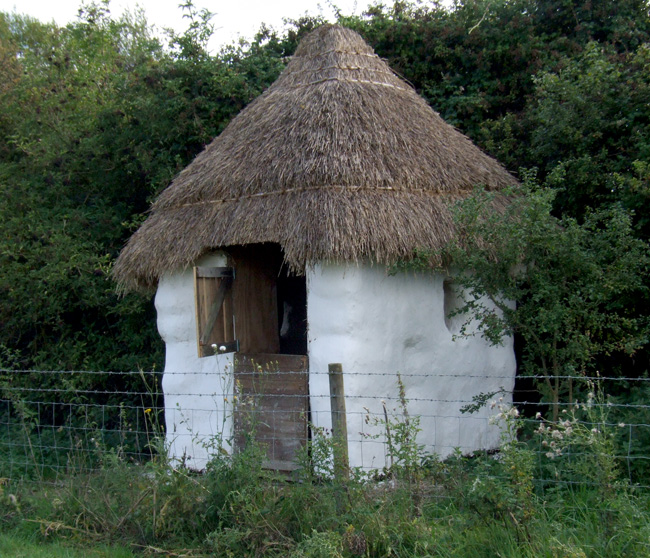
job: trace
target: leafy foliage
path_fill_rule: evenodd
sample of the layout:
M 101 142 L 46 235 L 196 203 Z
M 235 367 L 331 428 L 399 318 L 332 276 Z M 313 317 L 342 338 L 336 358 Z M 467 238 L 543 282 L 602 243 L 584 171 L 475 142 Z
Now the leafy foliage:
M 478 331 L 493 344 L 500 343 L 504 335 L 516 333 L 523 339 L 520 372 L 533 375 L 541 374 L 544 379 L 540 389 L 554 405 L 554 418 L 557 419 L 557 405 L 561 397 L 571 399 L 571 381 L 564 378 L 596 372 L 605 357 L 632 355 L 647 344 L 650 331 L 650 317 L 647 312 L 649 293 L 647 279 L 650 268 L 650 251 L 647 244 L 634 236 L 630 215 L 618 206 L 587 213 L 582 224 L 570 217 L 558 219 L 551 214 L 554 190 L 538 188 L 529 176 L 523 191 L 516 192 L 504 215 L 490 210 L 494 194 L 478 193 L 459 204 L 457 219 L 462 234 L 450 248 L 448 256 L 454 264 L 456 278 L 464 293 L 464 303 L 456 312 L 478 321 Z
M 184 6 L 190 13 L 190 27 L 184 35 L 171 37 L 172 51 L 167 51 L 154 39 L 142 17 L 125 16 L 117 21 L 110 18 L 106 3 L 85 7 L 81 21 L 61 29 L 19 16 L 1 15 L 1 55 L 8 60 L 0 98 L 0 131 L 3 135 L 0 152 L 0 187 L 5 202 L 1 208 L 0 262 L 4 272 L 0 280 L 0 346 L 12 352 L 11 366 L 25 368 L 131 370 L 161 366 L 162 350 L 149 297 L 136 294 L 118 298 L 109 275 L 112 262 L 155 195 L 224 127 L 228 120 L 278 76 L 284 53 L 275 39 L 262 46 L 263 38 L 247 52 L 242 46 L 225 50 L 219 58 L 208 55 L 204 45 L 210 34 L 205 14 L 197 14 L 190 2 Z

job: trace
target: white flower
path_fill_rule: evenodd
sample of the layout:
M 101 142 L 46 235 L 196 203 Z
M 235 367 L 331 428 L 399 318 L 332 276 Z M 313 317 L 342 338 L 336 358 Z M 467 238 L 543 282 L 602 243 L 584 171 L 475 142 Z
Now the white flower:
M 541 419 L 542 417 L 542 416 L 541 412 L 537 412 L 535 416 L 536 419 Z

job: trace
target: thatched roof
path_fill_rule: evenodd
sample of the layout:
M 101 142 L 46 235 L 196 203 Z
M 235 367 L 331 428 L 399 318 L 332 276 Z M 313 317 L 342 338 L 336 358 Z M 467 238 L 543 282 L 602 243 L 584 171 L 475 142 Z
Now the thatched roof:
M 124 288 L 153 286 L 164 272 L 185 268 L 208 250 L 235 245 L 270 242 L 281 244 L 289 267 L 299 271 L 317 261 L 358 261 L 366 258 L 387 264 L 411 256 L 416 248 L 438 248 L 446 244 L 454 233 L 448 204 L 480 184 L 494 190 L 516 182 L 501 165 L 478 149 L 468 138 L 442 120 L 440 116 L 381 60 L 356 32 L 337 25 L 323 25 L 304 38 L 282 74 L 267 91 L 246 107 L 206 149 L 176 177 L 153 205 L 150 216 L 128 242 L 115 264 L 114 276 Z

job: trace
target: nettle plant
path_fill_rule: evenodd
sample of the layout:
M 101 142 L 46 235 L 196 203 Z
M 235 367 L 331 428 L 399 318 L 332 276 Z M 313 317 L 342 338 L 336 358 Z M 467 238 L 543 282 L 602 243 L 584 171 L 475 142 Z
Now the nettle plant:
M 385 443 L 386 459 L 386 465 L 383 471 L 388 475 L 404 478 L 410 481 L 415 480 L 425 454 L 424 445 L 417 443 L 417 435 L 421 431 L 420 418 L 409 414 L 405 388 L 401 375 L 397 373 L 398 395 L 397 406 L 389 412 L 386 401 L 382 400 L 382 416 L 373 416 L 368 408 L 364 408 L 366 412 L 365 423 L 381 430 L 376 434 L 366 434 L 366 437 L 373 439 L 383 439 Z
M 476 475 L 468 494 L 468 500 L 479 513 L 501 518 L 504 522 L 513 524 L 517 530 L 527 534 L 528 523 L 535 515 L 533 476 L 534 453 L 525 442 L 519 440 L 518 436 L 523 420 L 517 408 L 505 402 L 501 396 L 498 400 L 491 401 L 490 408 L 498 411 L 490 417 L 490 423 L 498 425 L 501 431 L 501 443 L 499 452 L 494 459 L 483 460 L 477 470 Z

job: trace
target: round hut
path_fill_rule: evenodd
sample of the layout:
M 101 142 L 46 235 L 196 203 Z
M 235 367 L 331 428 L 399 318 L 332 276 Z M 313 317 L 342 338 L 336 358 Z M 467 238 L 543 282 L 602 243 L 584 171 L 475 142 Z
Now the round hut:
M 328 363 L 342 363 L 346 396 L 350 460 L 351 466 L 382 467 L 386 452 L 366 418 L 398 393 L 397 372 L 401 372 L 410 414 L 421 416 L 420 442 L 443 456 L 458 448 L 464 452 L 498 445 L 499 428 L 488 424 L 488 410 L 465 416 L 458 409 L 478 393 L 512 389 L 516 365 L 511 342 L 494 348 L 479 337 L 454 338 L 456 324 L 445 315 L 454 305 L 453 285 L 445 274 L 387 273 L 387 265 L 412 257 L 417 249 L 441 249 L 455 234 L 449 206 L 479 184 L 495 190 L 517 183 L 507 171 L 446 122 L 353 31 L 337 25 L 323 25 L 304 38 L 278 80 L 246 108 L 174 180 L 153 204 L 149 217 L 128 242 L 116 262 L 113 274 L 123 289 L 157 287 L 158 328 L 167 348 L 163 383 L 168 441 L 173 455 L 185 458 L 191 467 L 202 468 L 215 441 L 234 432 L 236 443 L 246 420 L 240 406 L 231 407 L 233 396 L 252 400 L 259 390 L 285 397 L 263 407 L 257 430 L 264 430 L 271 460 L 278 468 L 289 468 L 296 447 L 307 437 L 307 424 L 330 427 Z M 274 372 L 261 381 L 256 375 L 260 369 Z

